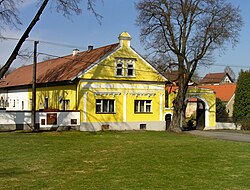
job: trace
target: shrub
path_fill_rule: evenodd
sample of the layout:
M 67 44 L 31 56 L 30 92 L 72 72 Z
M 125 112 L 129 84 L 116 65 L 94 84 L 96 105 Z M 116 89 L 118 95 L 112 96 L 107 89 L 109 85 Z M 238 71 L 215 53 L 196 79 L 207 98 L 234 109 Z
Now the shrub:
M 242 129 L 249 129 L 250 127 L 250 84 L 250 71 L 241 71 L 239 75 L 238 81 L 235 93 L 235 99 L 233 115 L 234 119 L 236 123 L 240 123 L 242 125 Z

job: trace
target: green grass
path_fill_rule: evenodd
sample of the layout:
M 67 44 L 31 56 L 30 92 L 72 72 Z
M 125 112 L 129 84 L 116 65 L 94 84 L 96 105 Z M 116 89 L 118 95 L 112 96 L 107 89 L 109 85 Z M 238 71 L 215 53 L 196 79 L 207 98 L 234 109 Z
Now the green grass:
M 243 143 L 218 140 L 193 136 L 186 134 L 174 134 L 166 132 L 100 132 L 96 133 L 78 132 L 70 132 L 25 133 L 17 132 L 0 133 L 0 189 L 33 189 L 47 189 L 51 190 L 76 189 L 87 190 L 91 189 L 110 190 L 133 190 L 180 189 L 233 190 L 250 189 L 250 143 Z

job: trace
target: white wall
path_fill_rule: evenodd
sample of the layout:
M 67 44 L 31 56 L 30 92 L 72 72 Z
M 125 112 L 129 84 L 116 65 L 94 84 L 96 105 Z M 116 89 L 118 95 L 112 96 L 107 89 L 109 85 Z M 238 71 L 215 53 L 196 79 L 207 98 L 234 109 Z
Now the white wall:
M 8 90 L 7 93 L 7 98 L 9 105 L 10 106 L 6 107 L 6 110 L 29 110 L 29 105 L 30 101 L 28 97 L 28 89 L 22 89 L 20 90 Z
M 50 128 L 54 127 L 63 126 L 80 126 L 80 112 L 36 112 L 36 123 L 40 123 L 40 129 Z M 6 129 L 10 128 L 11 130 L 15 130 L 15 126 L 18 125 L 23 125 L 25 129 L 26 128 L 28 128 L 24 126 L 27 126 L 31 124 L 31 112 L 19 111 L 18 112 L 14 111 L 10 111 L 0 110 L 0 130 L 1 132 L 1 128 Z M 45 125 L 41 125 L 41 120 L 43 119 L 47 120 L 47 114 L 50 113 L 56 113 L 57 117 L 57 124 L 55 125 L 48 125 L 45 121 Z M 71 119 L 76 119 L 78 123 L 74 124 L 71 124 Z

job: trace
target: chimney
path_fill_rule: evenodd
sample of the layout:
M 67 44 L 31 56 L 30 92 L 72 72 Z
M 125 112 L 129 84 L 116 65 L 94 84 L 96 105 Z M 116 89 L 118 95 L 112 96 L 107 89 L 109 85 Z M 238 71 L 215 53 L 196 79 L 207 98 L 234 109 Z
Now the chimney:
M 131 37 L 128 32 L 123 32 L 119 35 L 118 40 L 119 38 L 119 42 L 121 46 L 125 46 L 130 47 L 130 42 L 132 38 Z
M 89 51 L 93 50 L 94 46 L 93 45 L 89 45 L 88 47 L 88 51 Z
M 72 55 L 74 56 L 78 54 L 80 52 L 79 49 L 73 49 L 73 51 Z

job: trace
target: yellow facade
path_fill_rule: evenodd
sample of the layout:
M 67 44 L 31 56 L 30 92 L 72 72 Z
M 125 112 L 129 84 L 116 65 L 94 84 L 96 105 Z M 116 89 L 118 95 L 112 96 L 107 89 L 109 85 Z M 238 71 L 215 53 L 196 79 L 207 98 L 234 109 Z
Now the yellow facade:
M 195 87 L 194 88 L 190 88 L 188 89 L 186 101 L 191 98 L 196 98 L 203 102 L 205 106 L 205 130 L 208 129 L 215 129 L 216 125 L 216 96 L 214 92 L 212 90 Z M 165 114 L 173 114 L 173 102 L 177 95 L 177 92 L 171 92 L 168 97 L 169 97 L 169 106 L 166 110 Z
M 41 87 L 36 88 L 36 108 L 37 110 L 41 109 L 45 109 L 45 100 L 47 97 L 48 101 L 48 108 L 46 109 L 55 109 L 62 110 L 62 107 L 63 101 L 68 100 L 69 100 L 69 105 L 67 108 L 67 110 L 77 110 L 76 97 L 77 97 L 76 92 L 76 85 L 59 85 L 61 86 Z M 29 90 L 29 98 L 31 101 L 32 97 L 32 92 L 30 88 Z M 30 105 L 30 110 L 31 108 L 31 103 Z
M 102 125 L 110 125 L 111 129 L 119 129 L 123 130 L 130 129 L 139 129 L 141 125 L 145 125 L 147 129 L 157 130 L 157 126 L 160 130 L 164 130 L 164 110 L 165 100 L 164 96 L 166 79 L 161 75 L 147 62 L 136 52 L 130 46 L 131 37 L 127 32 L 123 32 L 119 37 L 120 46 L 111 53 L 107 55 L 97 62 L 93 64 L 82 73 L 73 85 L 61 85 L 50 87 L 41 87 L 37 88 L 37 109 L 45 109 L 45 104 L 50 109 L 63 109 L 62 100 L 70 100 L 70 106 L 68 109 L 81 111 L 81 130 L 100 130 Z M 29 91 L 29 96 L 31 100 L 31 91 Z

